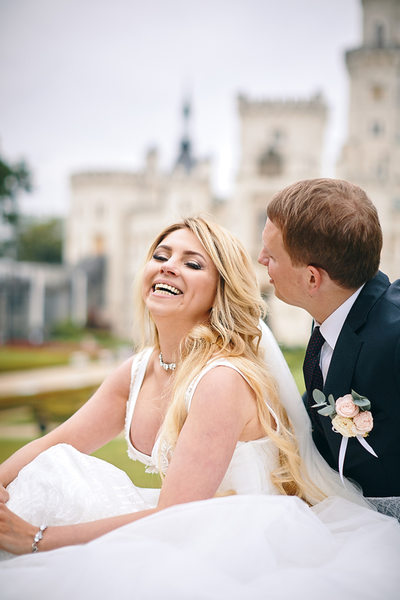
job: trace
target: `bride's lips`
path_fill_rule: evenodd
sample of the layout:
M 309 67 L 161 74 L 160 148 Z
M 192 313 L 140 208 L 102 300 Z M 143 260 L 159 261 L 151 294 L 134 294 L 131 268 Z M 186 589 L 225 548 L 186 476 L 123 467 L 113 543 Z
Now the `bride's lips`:
M 176 297 L 181 295 L 184 293 L 180 289 L 168 282 L 162 281 L 157 281 L 159 282 L 154 282 L 151 288 L 152 293 L 158 296 Z

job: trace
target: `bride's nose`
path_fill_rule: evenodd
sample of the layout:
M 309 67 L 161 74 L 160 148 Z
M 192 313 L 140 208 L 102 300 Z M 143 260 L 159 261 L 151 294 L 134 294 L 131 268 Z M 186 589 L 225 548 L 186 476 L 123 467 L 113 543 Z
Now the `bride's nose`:
M 176 261 L 173 257 L 170 257 L 169 259 L 161 263 L 160 268 L 160 272 L 163 273 L 170 273 L 176 275 L 177 275 L 179 270 Z

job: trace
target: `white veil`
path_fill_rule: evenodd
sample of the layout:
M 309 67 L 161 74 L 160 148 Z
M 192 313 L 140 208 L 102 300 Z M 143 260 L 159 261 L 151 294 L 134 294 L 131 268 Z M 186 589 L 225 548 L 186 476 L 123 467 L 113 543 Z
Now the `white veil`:
M 345 479 L 343 484 L 338 473 L 328 465 L 319 453 L 312 439 L 311 424 L 296 384 L 282 353 L 271 331 L 264 323 L 260 322 L 262 333 L 260 346 L 264 352 L 264 359 L 272 375 L 278 384 L 280 399 L 292 424 L 298 441 L 300 453 L 308 474 L 314 484 L 327 496 L 339 496 L 361 505 L 371 507 L 362 494 L 351 482 Z M 308 500 L 314 504 L 316 499 L 309 496 Z

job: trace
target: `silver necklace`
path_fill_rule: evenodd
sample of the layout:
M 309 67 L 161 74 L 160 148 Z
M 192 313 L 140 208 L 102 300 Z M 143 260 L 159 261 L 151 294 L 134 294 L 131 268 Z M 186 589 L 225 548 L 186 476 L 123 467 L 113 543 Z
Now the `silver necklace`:
M 159 356 L 159 361 L 162 368 L 166 371 L 170 370 L 173 371 L 176 369 L 176 363 L 165 363 L 163 360 L 162 354 L 160 351 Z

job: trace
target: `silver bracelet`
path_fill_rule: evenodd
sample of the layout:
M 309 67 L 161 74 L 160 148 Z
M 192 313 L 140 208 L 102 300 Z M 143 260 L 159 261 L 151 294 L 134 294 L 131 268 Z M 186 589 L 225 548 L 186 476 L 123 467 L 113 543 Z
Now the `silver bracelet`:
M 38 551 L 38 544 L 43 537 L 43 532 L 47 529 L 47 525 L 41 525 L 39 529 L 35 535 L 34 538 L 32 545 L 32 553 L 34 553 Z

